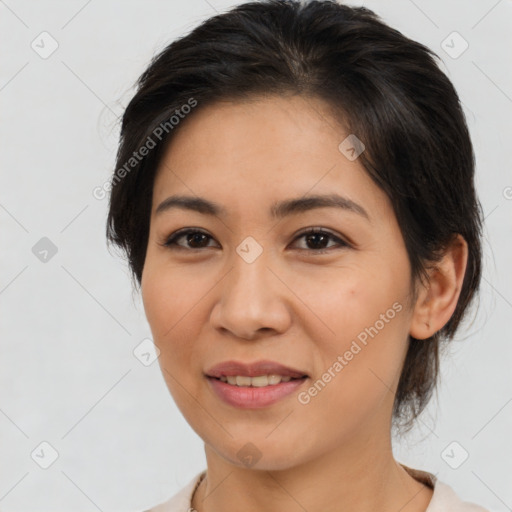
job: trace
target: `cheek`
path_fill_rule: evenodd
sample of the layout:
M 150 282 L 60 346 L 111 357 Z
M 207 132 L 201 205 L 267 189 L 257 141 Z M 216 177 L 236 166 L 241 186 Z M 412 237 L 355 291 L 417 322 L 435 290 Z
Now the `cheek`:
M 177 406 L 192 426 L 205 420 L 200 415 L 202 410 L 197 408 L 196 398 L 202 377 L 202 368 L 198 367 L 200 347 L 194 341 L 200 338 L 200 330 L 204 320 L 197 317 L 199 312 L 198 301 L 205 294 L 196 289 L 198 284 L 192 279 L 187 279 L 183 272 L 176 268 L 172 270 L 147 266 L 141 284 L 141 291 L 146 316 L 151 329 L 154 343 L 160 352 L 158 362 L 167 387 Z
M 142 298 L 147 319 L 152 331 L 155 342 L 162 344 L 183 338 L 183 328 L 199 324 L 192 319 L 198 310 L 197 306 L 208 289 L 208 283 L 203 279 L 197 279 L 197 275 L 182 266 L 152 265 L 150 261 L 145 268 L 141 285 Z
M 320 276 L 319 274 L 302 277 L 295 289 L 296 294 L 308 308 L 309 313 L 302 319 L 309 324 L 311 339 L 318 339 L 319 334 L 326 344 L 336 350 L 342 349 L 348 340 L 354 339 L 360 334 L 363 342 L 365 330 L 377 323 L 377 330 L 390 331 L 390 324 L 397 324 L 396 319 L 402 317 L 397 310 L 405 311 L 403 304 L 405 282 L 385 268 L 379 268 L 377 263 L 332 269 Z
M 313 305 L 313 315 L 308 315 L 311 319 L 304 324 L 309 331 L 310 339 L 315 340 L 315 350 L 319 357 L 317 367 L 320 372 L 313 380 L 314 387 L 307 392 L 319 408 L 333 408 L 340 421 L 353 423 L 354 427 L 367 416 L 372 415 L 386 394 L 394 392 L 407 346 L 407 321 L 406 308 L 403 302 L 405 281 L 400 281 L 390 273 L 386 274 L 375 267 L 371 272 L 348 270 L 340 273 L 338 278 L 322 283 L 322 287 L 309 283 L 306 302 Z
M 180 269 L 161 269 L 148 267 L 145 271 L 141 285 L 141 289 L 145 312 L 151 330 L 154 343 L 160 352 L 158 360 L 165 380 L 171 393 L 177 402 L 181 402 L 179 389 L 183 387 L 192 392 L 201 374 L 201 369 L 197 367 L 199 346 L 192 341 L 200 339 L 200 329 L 205 320 L 198 318 L 199 310 L 198 303 L 204 294 L 198 289 L 199 283 L 193 279 L 188 279 Z

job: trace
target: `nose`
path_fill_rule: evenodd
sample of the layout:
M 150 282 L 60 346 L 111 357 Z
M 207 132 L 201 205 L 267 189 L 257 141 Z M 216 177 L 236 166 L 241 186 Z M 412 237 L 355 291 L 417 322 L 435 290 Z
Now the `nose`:
M 283 333 L 290 327 L 292 317 L 290 297 L 294 295 L 286 285 L 276 266 L 269 262 L 265 250 L 258 258 L 250 263 L 235 252 L 230 269 L 224 278 L 215 289 L 217 294 L 214 306 L 211 313 L 211 323 L 217 329 L 230 332 L 236 338 L 251 340 Z

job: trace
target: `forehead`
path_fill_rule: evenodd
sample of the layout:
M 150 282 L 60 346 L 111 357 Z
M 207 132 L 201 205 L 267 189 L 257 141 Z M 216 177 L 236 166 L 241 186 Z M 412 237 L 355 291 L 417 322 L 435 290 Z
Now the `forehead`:
M 218 102 L 196 110 L 184 120 L 171 140 L 161 160 L 155 180 L 153 198 L 153 211 L 171 194 L 197 195 L 222 204 L 231 205 L 238 211 L 251 205 L 269 205 L 279 199 L 316 194 L 340 194 L 364 206 L 370 216 L 382 215 L 382 209 L 390 208 L 384 193 L 375 185 L 358 160 L 350 161 L 338 147 L 349 135 L 333 117 L 328 106 L 319 99 L 296 96 L 286 98 L 273 96 L 241 102 Z

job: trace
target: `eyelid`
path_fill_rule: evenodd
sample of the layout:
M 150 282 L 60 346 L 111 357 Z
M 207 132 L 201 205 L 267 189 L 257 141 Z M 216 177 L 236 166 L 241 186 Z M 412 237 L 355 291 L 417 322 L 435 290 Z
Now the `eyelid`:
M 189 251 L 199 251 L 205 248 L 190 248 L 181 246 L 175 243 L 176 240 L 187 234 L 192 233 L 200 233 L 214 240 L 214 237 L 202 229 L 193 227 L 187 227 L 178 230 L 169 235 L 164 237 L 163 241 L 158 244 L 164 247 L 171 249 L 183 249 Z
M 305 228 L 293 235 L 292 244 L 304 236 L 314 234 L 321 234 L 329 236 L 331 240 L 335 242 L 338 246 L 321 249 L 306 249 L 300 248 L 299 251 L 313 254 L 325 254 L 337 249 L 353 248 L 353 243 L 346 240 L 346 237 L 341 237 L 327 229 L 320 226 L 314 226 L 312 227 Z M 171 249 L 175 249 L 196 252 L 210 247 L 192 248 L 184 247 L 175 243 L 181 237 L 191 233 L 199 233 L 208 237 L 212 240 L 216 239 L 204 230 L 200 228 L 191 227 L 187 227 L 178 230 L 166 237 L 164 239 L 159 245 Z
M 336 234 L 325 228 L 320 226 L 306 228 L 298 232 L 294 237 L 293 242 L 302 237 L 306 235 L 315 234 L 322 234 L 327 235 L 335 242 L 339 245 L 337 247 L 333 247 L 322 249 L 300 249 L 298 250 L 309 252 L 315 254 L 321 254 L 330 252 L 335 249 L 352 248 L 353 244 L 343 237 Z

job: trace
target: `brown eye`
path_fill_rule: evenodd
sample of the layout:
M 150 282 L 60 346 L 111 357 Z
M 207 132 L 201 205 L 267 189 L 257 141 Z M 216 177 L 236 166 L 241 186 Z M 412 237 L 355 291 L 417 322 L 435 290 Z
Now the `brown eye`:
M 334 249 L 341 248 L 347 248 L 351 246 L 342 239 L 327 231 L 318 228 L 314 228 L 306 231 L 297 236 L 295 240 L 304 239 L 306 244 L 306 248 L 299 248 L 299 250 L 309 252 L 316 255 L 327 253 Z M 214 239 L 209 235 L 201 230 L 189 228 L 177 231 L 167 238 L 162 245 L 171 249 L 180 249 L 199 250 L 210 247 L 209 242 Z M 329 242 L 334 242 L 334 246 L 328 246 Z
M 332 249 L 349 247 L 349 244 L 338 237 L 327 231 L 316 228 L 314 228 L 300 234 L 295 240 L 303 238 L 305 240 L 307 247 L 298 249 L 305 250 L 317 254 L 322 254 L 330 252 Z M 329 242 L 329 240 L 334 241 L 336 245 L 329 247 L 325 247 Z
M 185 230 L 181 230 L 174 233 L 169 237 L 166 240 L 162 245 L 171 248 L 181 248 L 194 250 L 195 249 L 200 249 L 208 247 L 208 240 L 213 240 L 212 237 L 202 231 L 194 229 L 187 229 Z M 181 239 L 185 240 L 185 245 L 178 243 Z

